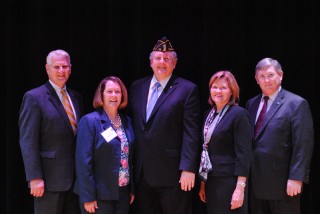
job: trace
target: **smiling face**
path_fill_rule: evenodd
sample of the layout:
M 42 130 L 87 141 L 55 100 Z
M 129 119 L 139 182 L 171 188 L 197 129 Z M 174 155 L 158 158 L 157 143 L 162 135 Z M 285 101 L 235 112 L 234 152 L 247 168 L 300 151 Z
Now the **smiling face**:
M 172 73 L 176 65 L 176 61 L 173 56 L 171 52 L 164 52 L 154 51 L 150 60 L 150 65 L 152 68 L 155 76 L 158 81 L 160 81 L 170 76 Z
M 262 91 L 265 96 L 269 96 L 275 93 L 279 88 L 280 87 L 283 76 L 283 72 L 282 71 L 278 71 L 278 73 L 274 67 L 275 66 L 270 66 L 256 71 L 256 73 L 255 78 L 260 87 Z
M 122 97 L 122 93 L 121 88 L 119 84 L 110 80 L 106 82 L 105 87 L 103 94 L 103 105 L 104 109 L 110 109 L 117 110 L 121 102 Z
M 71 66 L 66 56 L 56 54 L 51 56 L 51 61 L 49 65 L 47 62 L 46 67 L 46 69 L 49 79 L 55 84 L 61 88 L 63 88 L 66 83 L 68 80 L 71 73 Z
M 224 77 L 223 79 L 219 79 L 212 83 L 212 85 L 210 89 L 210 95 L 212 100 L 215 104 L 217 109 L 217 112 L 220 112 L 223 107 L 229 102 L 231 95 L 232 97 L 232 92 L 230 88 L 226 79 Z

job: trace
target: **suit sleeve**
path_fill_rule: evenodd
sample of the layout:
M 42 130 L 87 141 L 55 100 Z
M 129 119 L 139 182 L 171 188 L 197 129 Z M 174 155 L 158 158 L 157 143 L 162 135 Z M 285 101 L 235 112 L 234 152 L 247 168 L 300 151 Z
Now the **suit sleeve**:
M 312 116 L 310 111 L 309 106 L 306 100 L 302 100 L 302 101 L 298 103 L 293 113 L 291 124 L 292 130 L 291 129 L 292 147 L 292 153 L 290 165 L 289 179 L 295 180 L 299 180 L 307 183 L 309 178 L 309 171 L 310 163 L 312 155 L 314 143 L 314 138 L 313 123 Z
M 76 153 L 76 173 L 79 186 L 79 191 L 80 203 L 89 202 L 96 200 L 95 182 L 94 178 L 93 167 L 93 159 L 95 143 L 95 129 L 92 118 L 91 120 L 86 116 L 81 118 L 79 123 L 77 132 Z
M 196 173 L 198 166 L 199 159 L 200 139 L 201 128 L 200 127 L 200 107 L 199 94 L 197 86 L 196 86 L 191 89 L 189 94 L 184 105 L 183 114 L 183 138 L 181 155 L 181 159 L 179 169 L 182 170 Z
M 252 134 L 253 136 L 252 129 L 250 123 L 249 114 L 244 110 L 240 112 L 237 114 L 234 124 L 234 138 L 235 144 L 234 142 L 235 152 L 235 170 L 234 175 L 237 176 L 243 176 L 248 177 L 250 168 L 251 160 Z
M 39 140 L 40 142 L 41 116 L 41 112 L 34 95 L 29 92 L 24 95 L 22 103 L 20 110 L 19 121 L 19 125 L 20 137 L 19 141 L 25 168 L 26 178 L 27 181 L 38 178 L 42 178 L 43 175 L 40 158 L 40 145 Z

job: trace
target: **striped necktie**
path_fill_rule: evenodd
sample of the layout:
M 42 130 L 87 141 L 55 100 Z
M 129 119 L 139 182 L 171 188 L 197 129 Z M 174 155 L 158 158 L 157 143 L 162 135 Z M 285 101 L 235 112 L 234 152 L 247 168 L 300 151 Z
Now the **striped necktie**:
M 75 116 L 70 102 L 65 90 L 63 89 L 60 91 L 62 95 L 62 102 L 69 119 L 70 122 L 72 126 L 73 132 L 76 133 L 77 125 Z

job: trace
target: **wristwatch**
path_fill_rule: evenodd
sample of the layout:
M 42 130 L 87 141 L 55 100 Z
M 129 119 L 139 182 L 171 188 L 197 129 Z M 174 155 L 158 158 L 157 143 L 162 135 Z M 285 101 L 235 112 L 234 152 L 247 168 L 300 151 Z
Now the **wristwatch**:
M 237 182 L 237 185 L 239 185 L 243 187 L 246 187 L 246 183 L 244 182 Z

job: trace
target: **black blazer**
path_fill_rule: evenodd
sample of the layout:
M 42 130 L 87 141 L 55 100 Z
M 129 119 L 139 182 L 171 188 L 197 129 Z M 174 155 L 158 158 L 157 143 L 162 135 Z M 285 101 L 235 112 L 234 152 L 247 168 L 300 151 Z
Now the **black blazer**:
M 20 111 L 19 123 L 20 133 L 20 145 L 24 162 L 26 177 L 27 181 L 38 178 L 44 179 L 46 191 L 65 191 L 70 188 L 74 180 L 74 157 L 75 139 L 71 125 L 62 103 L 51 84 L 49 82 L 39 87 L 26 92 L 23 99 Z M 82 113 L 82 98 L 78 93 L 70 89 L 66 89 L 72 101 L 78 121 Z
M 254 158 L 251 177 L 254 193 L 259 199 L 276 200 L 280 200 L 287 196 L 286 189 L 288 179 L 308 182 L 310 162 L 312 155 L 314 139 L 312 116 L 307 101 L 299 96 L 285 90 L 282 88 L 267 113 L 260 132 L 253 141 L 253 154 Z M 257 112 L 262 95 L 261 94 L 247 101 L 247 108 L 251 116 L 251 122 L 253 128 Z
M 253 135 L 248 112 L 243 108 L 232 104 L 226 112 L 216 127 L 212 134 L 210 141 L 208 145 L 208 151 L 210 159 L 212 166 L 212 170 L 207 176 L 243 176 L 248 177 L 250 168 L 251 160 L 252 135 Z M 206 119 L 211 109 L 205 113 L 205 117 Z
M 200 136 L 201 131 L 200 118 L 200 104 L 199 100 L 198 87 L 190 81 L 172 75 L 166 86 L 160 96 L 150 116 L 148 122 L 146 122 L 146 108 L 149 88 L 152 76 L 147 77 L 133 82 L 130 89 L 130 95 L 129 106 L 133 121 L 135 134 L 135 153 L 134 157 L 135 177 L 137 183 L 143 167 L 144 176 L 149 185 L 154 186 L 170 186 L 177 185 L 181 174 L 181 170 L 184 170 L 196 173 L 199 162 Z
M 76 166 L 77 178 L 74 191 L 80 196 L 80 203 L 89 202 L 96 200 L 119 200 L 119 187 L 118 183 L 119 179 L 119 172 L 121 153 L 121 142 L 119 137 L 115 137 L 111 141 L 107 142 L 101 134 L 105 130 L 112 126 L 112 125 L 102 107 L 95 111 L 86 115 L 81 118 L 78 128 L 76 156 Z M 132 177 L 132 163 L 131 159 L 133 151 L 132 146 L 134 139 L 134 135 L 131 120 L 130 118 L 122 114 L 120 114 L 121 119 L 129 145 L 129 168 L 131 184 L 133 184 Z

